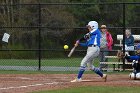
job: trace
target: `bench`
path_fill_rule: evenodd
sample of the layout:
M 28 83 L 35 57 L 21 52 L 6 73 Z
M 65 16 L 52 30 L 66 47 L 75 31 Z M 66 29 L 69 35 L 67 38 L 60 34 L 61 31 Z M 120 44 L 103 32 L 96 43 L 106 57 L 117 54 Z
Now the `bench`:
M 104 68 L 101 70 L 105 71 L 109 71 L 107 72 L 111 71 L 109 72 L 116 71 L 123 71 L 123 69 L 121 68 L 115 68 L 115 69 L 114 71 L 114 68 Z M 128 71 L 133 71 L 133 69 L 124 69 Z
M 113 65 L 113 68 L 110 68 L 108 65 L 108 68 L 103 68 L 103 70 L 107 70 L 118 71 L 122 71 L 123 70 L 121 66 L 123 65 L 123 62 L 118 60 L 119 61 L 109 62 L 101 62 L 101 64 L 104 64 Z M 110 58 L 115 59 L 113 58 L 118 59 L 118 57 L 116 56 L 105 56 L 105 58 Z M 126 65 L 132 65 L 132 62 L 125 62 Z M 124 69 L 127 70 L 133 70 L 131 69 Z M 117 67 L 116 68 L 116 66 L 117 66 Z
M 113 65 L 113 68 L 103 68 L 103 70 L 111 70 L 116 71 L 114 70 L 121 71 L 123 70 L 121 66 L 123 65 L 123 62 L 119 60 L 117 56 L 106 56 L 104 57 L 110 59 L 110 58 L 114 59 L 118 59 L 118 61 L 114 62 L 101 62 L 101 64 L 104 64 Z M 123 35 L 117 35 L 117 40 L 121 41 L 119 42 L 120 43 L 115 45 L 120 47 L 124 45 L 122 43 L 123 39 Z M 140 41 L 140 35 L 133 35 L 135 41 Z M 131 67 L 132 63 L 133 62 L 125 62 L 125 65 L 130 65 Z M 125 68 L 125 70 L 134 70 L 132 68 L 128 69 L 129 68 Z M 118 65 L 118 67 L 115 66 Z

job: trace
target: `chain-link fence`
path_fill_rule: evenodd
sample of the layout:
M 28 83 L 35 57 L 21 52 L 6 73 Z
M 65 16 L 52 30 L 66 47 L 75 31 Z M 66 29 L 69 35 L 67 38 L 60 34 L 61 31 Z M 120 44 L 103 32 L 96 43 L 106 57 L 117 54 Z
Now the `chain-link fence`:
M 132 31 L 132 34 L 139 35 L 139 31 L 140 27 L 139 22 L 140 16 L 139 18 L 140 3 L 100 3 L 96 4 L 92 3 L 48 3 L 44 4 L 1 4 L 0 7 L 0 36 L 2 40 L 4 33 L 9 34 L 8 42 L 1 41 L 0 60 L 0 70 L 36 70 L 59 71 L 74 71 L 78 69 L 80 63 L 86 52 L 86 48 L 81 47 L 77 47 L 74 53 L 70 59 L 67 56 L 70 50 L 74 45 L 75 41 L 83 36 L 87 31 L 86 26 L 89 21 L 94 20 L 98 22 L 100 27 L 103 24 L 107 25 L 107 28 L 111 34 L 113 38 L 113 50 L 109 52 L 109 56 L 110 55 L 116 56 L 117 50 L 121 48 L 117 45 L 120 44 L 120 40 L 117 39 L 117 35 L 125 35 L 125 29 L 129 27 Z M 94 62 L 95 66 L 99 66 L 99 59 L 97 58 Z M 64 50 L 63 47 L 66 43 L 69 47 L 69 50 Z M 135 40 L 135 45 L 139 42 L 138 38 L 136 42 Z M 112 59 L 108 61 L 116 61 L 118 60 Z M 126 44 L 123 41 L 122 44 Z

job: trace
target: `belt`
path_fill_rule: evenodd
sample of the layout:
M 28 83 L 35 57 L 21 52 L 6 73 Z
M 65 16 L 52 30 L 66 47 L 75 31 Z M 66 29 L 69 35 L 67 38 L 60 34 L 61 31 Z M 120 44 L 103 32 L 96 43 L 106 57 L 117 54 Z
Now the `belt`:
M 87 47 L 96 47 L 98 45 L 90 45 Z

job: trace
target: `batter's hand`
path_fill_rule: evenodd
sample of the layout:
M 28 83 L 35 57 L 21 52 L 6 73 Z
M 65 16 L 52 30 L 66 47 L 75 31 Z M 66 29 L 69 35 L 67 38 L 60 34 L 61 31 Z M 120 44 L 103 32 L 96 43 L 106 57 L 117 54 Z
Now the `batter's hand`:
M 76 48 L 79 44 L 79 41 L 78 39 L 74 45 Z

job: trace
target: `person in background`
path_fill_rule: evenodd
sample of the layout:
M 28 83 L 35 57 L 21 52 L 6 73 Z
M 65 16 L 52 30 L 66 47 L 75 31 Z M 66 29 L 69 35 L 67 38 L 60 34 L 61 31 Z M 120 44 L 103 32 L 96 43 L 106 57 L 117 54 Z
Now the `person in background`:
M 100 69 L 107 68 L 108 68 L 108 65 L 106 64 L 101 64 L 101 62 L 107 62 L 108 60 L 108 59 L 104 57 L 108 55 L 108 51 L 112 50 L 113 41 L 112 36 L 108 31 L 107 27 L 105 26 L 107 25 L 101 25 L 101 33 L 100 46 L 100 52 L 99 56 L 100 64 Z
M 125 51 L 129 51 L 125 53 L 128 55 L 135 55 L 134 50 L 134 38 L 131 33 L 131 29 L 126 29 L 125 32 L 125 36 L 126 34 L 125 39 Z

